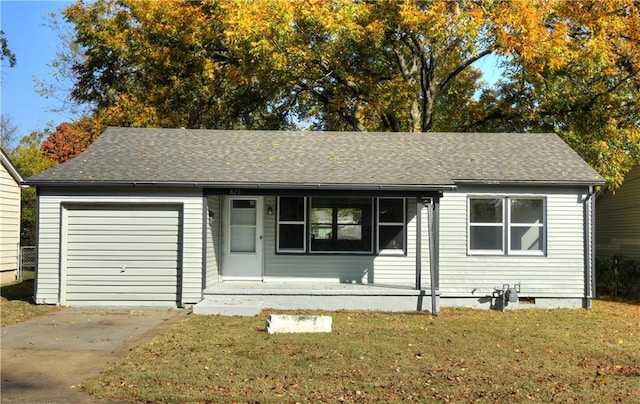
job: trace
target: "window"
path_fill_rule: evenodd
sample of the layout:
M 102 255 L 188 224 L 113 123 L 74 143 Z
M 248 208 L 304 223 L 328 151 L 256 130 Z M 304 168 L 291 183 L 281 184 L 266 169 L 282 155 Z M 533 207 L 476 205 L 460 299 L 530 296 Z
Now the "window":
M 312 198 L 310 204 L 310 252 L 372 252 L 372 198 Z
M 230 252 L 256 252 L 256 233 L 257 221 L 256 200 L 232 199 L 231 203 L 230 228 Z
M 544 199 L 510 198 L 510 209 L 509 240 L 510 252 L 524 253 L 533 252 L 540 252 L 544 251 Z
M 279 197 L 277 202 L 276 229 L 276 253 L 372 253 L 376 251 L 383 254 L 406 254 L 406 198 L 352 198 L 340 197 L 336 198 L 314 197 Z
M 306 248 L 305 243 L 306 223 L 305 219 L 306 207 L 306 199 L 303 197 L 280 197 L 278 200 L 278 212 L 277 237 L 278 241 L 277 248 L 277 252 L 305 252 Z
M 492 197 L 490 198 L 470 198 L 468 212 L 468 249 L 471 254 L 502 254 L 525 255 L 540 255 L 545 253 L 545 199 L 532 197 Z
M 503 207 L 503 203 L 502 199 L 471 199 L 469 203 L 469 246 L 470 250 L 495 252 L 503 252 L 504 233 Z
M 394 254 L 405 253 L 406 228 L 405 205 L 405 200 L 401 198 L 379 198 L 378 203 L 378 252 Z

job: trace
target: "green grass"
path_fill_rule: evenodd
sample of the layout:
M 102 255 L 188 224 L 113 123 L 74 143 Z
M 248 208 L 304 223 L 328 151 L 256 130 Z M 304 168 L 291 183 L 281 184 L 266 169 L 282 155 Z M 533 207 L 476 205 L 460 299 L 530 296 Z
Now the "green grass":
M 46 314 L 59 309 L 57 306 L 43 305 L 37 305 L 33 303 L 34 283 L 33 276 L 26 276 L 29 278 L 21 282 L 15 282 L 10 284 L 4 285 L 0 288 L 0 326 L 4 326 L 21 322 L 40 315 Z
M 426 314 L 351 313 L 343 312 L 333 313 L 333 332 L 329 334 L 292 334 L 268 335 L 264 328 L 267 313 L 255 318 L 205 316 L 192 315 L 167 333 L 136 349 L 113 364 L 100 375 L 84 381 L 83 387 L 98 398 L 146 402 L 225 402 L 368 401 L 433 400 L 452 401 L 635 402 L 640 401 L 640 305 L 597 301 L 593 310 L 526 310 L 502 312 L 446 308 L 437 318 Z

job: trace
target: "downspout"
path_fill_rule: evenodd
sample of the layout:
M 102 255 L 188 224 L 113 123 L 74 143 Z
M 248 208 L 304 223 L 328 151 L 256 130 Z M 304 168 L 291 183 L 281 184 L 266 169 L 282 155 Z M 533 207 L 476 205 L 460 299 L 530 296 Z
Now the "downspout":
M 439 198 L 432 198 L 429 204 L 428 214 L 429 228 L 429 248 L 430 270 L 431 313 L 437 316 L 439 312 L 438 302 L 439 286 Z
M 588 192 L 586 196 L 583 200 L 584 243 L 585 291 L 585 309 L 592 309 L 592 300 L 595 294 L 595 275 L 594 271 L 595 265 L 594 261 L 595 259 L 595 202 L 593 186 L 589 186 Z
M 421 272 L 422 264 L 421 260 L 422 252 L 422 245 L 421 241 L 422 235 L 422 211 L 424 204 L 421 198 L 417 198 L 416 201 L 416 255 L 415 290 L 422 290 L 421 283 Z
M 595 269 L 596 271 L 595 258 L 596 244 L 595 237 L 596 215 L 595 206 L 596 202 L 595 193 L 593 186 L 590 186 L 591 202 L 591 263 L 591 295 L 589 300 L 588 307 L 590 310 L 592 307 L 592 299 L 595 299 L 596 295 L 596 278 Z
M 203 223 L 202 234 L 202 252 L 201 291 L 201 295 L 200 299 L 203 300 L 204 298 L 204 292 L 207 286 L 207 266 L 208 256 L 207 252 L 209 227 L 212 221 L 210 217 L 209 209 L 208 204 L 208 198 L 203 191 L 202 195 L 203 199 L 203 204 L 202 219 Z

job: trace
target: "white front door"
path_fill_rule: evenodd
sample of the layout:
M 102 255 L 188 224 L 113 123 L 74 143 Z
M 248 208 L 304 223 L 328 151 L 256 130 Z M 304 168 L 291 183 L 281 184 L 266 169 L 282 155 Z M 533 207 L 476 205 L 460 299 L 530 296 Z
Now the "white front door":
M 263 201 L 262 197 L 230 197 L 226 199 L 225 210 L 225 255 L 223 259 L 223 280 L 262 280 L 262 243 Z

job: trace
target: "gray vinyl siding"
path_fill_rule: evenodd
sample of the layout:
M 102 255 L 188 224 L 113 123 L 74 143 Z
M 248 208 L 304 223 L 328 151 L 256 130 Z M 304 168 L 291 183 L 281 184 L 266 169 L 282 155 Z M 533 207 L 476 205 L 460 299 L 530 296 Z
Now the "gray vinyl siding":
M 540 297 L 584 297 L 585 287 L 584 226 L 583 228 L 584 206 L 582 200 L 586 194 L 586 189 L 565 190 L 532 188 L 487 188 L 461 187 L 455 192 L 446 192 L 441 202 L 440 247 L 440 291 L 442 297 L 473 297 L 481 299 L 503 284 L 521 283 L 521 296 Z M 546 256 L 471 255 L 467 254 L 467 200 L 470 195 L 477 196 L 537 196 L 546 198 L 546 235 Z
M 276 254 L 276 215 L 265 215 L 264 274 L 265 281 L 308 282 L 312 281 L 325 282 L 343 282 L 384 284 L 414 287 L 416 270 L 415 258 L 416 254 L 416 206 L 415 199 L 410 199 L 408 203 L 407 216 L 408 221 L 407 230 L 407 255 L 335 254 Z M 429 280 L 428 236 L 426 231 L 427 227 L 427 209 L 424 208 L 422 218 L 423 235 L 422 240 L 422 286 L 427 288 Z M 275 208 L 276 204 L 276 198 L 268 196 L 265 200 L 265 207 L 271 206 Z
M 596 199 L 596 253 L 598 257 L 609 257 L 615 255 L 621 255 L 625 257 L 640 260 L 640 164 L 634 167 L 627 175 L 622 185 L 614 194 L 609 192 Z
M 221 226 L 222 220 L 221 201 L 221 197 L 217 196 L 210 196 L 206 199 L 209 212 L 208 221 L 206 228 L 206 276 L 205 274 L 206 283 L 205 287 L 219 282 L 220 273 L 219 269 L 221 260 Z
M 65 206 L 80 205 L 100 205 L 111 204 L 120 206 L 129 205 L 134 208 L 141 205 L 156 204 L 178 206 L 181 210 L 181 249 L 180 253 L 181 263 L 181 295 L 183 305 L 200 301 L 202 294 L 202 273 L 203 251 L 202 246 L 203 212 L 202 194 L 199 189 L 187 192 L 179 190 L 173 191 L 150 191 L 130 189 L 103 191 L 98 189 L 88 190 L 49 188 L 41 188 L 39 200 L 38 247 L 38 266 L 36 296 L 36 303 L 56 304 L 61 302 L 61 266 L 67 264 L 63 262 L 66 245 L 60 235 L 66 238 L 68 225 L 64 220 Z

